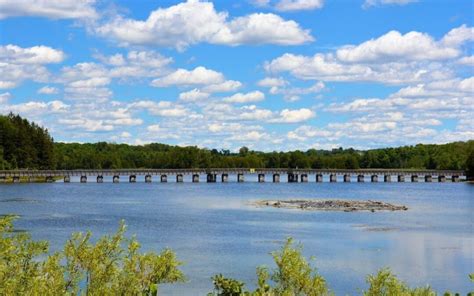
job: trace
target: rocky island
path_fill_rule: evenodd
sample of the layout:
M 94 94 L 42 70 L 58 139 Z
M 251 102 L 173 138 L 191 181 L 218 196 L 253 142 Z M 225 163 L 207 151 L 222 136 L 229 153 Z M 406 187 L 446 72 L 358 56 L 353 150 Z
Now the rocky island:
M 259 207 L 271 207 L 293 209 L 311 210 L 320 211 L 342 211 L 346 212 L 361 211 L 369 211 L 373 212 L 378 211 L 405 211 L 409 209 L 403 205 L 396 205 L 380 201 L 366 200 L 323 200 L 309 199 L 307 200 L 263 200 L 254 202 L 253 204 Z

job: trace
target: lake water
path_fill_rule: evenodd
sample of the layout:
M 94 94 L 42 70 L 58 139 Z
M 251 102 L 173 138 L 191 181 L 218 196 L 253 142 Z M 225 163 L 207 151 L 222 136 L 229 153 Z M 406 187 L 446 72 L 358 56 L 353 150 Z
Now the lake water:
M 327 280 L 331 289 L 338 295 L 353 295 L 366 288 L 365 276 L 387 266 L 411 285 L 432 285 L 437 291 L 454 290 L 464 294 L 474 289 L 467 275 L 474 272 L 474 186 L 463 183 L 315 183 L 307 183 L 229 183 L 225 184 L 189 183 L 120 183 L 20 184 L 0 186 L 0 214 L 14 213 L 22 216 L 16 223 L 17 228 L 28 230 L 35 239 L 45 239 L 51 242 L 53 251 L 60 248 L 73 231 L 92 230 L 95 236 L 116 231 L 120 219 L 126 219 L 129 234 L 136 234 L 145 250 L 158 250 L 170 246 L 185 263 L 183 269 L 188 278 L 188 283 L 161 287 L 162 295 L 204 295 L 212 289 L 211 275 L 219 273 L 242 280 L 252 287 L 256 281 L 255 268 L 260 265 L 274 266 L 268 253 L 279 248 L 286 238 L 290 236 L 303 243 L 305 256 L 315 256 L 315 263 L 319 271 Z M 248 203 L 254 199 L 291 199 L 296 198 L 324 198 L 381 200 L 409 206 L 406 212 L 315 212 L 270 208 L 256 208 Z

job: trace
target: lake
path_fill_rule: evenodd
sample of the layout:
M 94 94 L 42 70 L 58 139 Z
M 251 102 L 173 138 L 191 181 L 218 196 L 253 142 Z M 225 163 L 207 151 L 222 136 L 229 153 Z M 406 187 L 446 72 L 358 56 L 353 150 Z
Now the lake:
M 244 281 L 253 288 L 256 280 L 255 269 L 259 264 L 273 267 L 270 252 L 279 248 L 288 236 L 304 244 L 304 255 L 315 257 L 315 265 L 337 295 L 355 294 L 366 287 L 365 276 L 387 266 L 412 286 L 429 284 L 440 292 L 451 290 L 465 294 L 474 288 L 467 275 L 474 272 L 474 185 L 462 183 L 315 183 L 311 178 L 309 183 L 260 183 L 252 182 L 238 183 L 183 183 L 109 183 L 69 183 L 0 185 L 0 214 L 12 213 L 21 215 L 15 227 L 31 232 L 34 238 L 50 240 L 53 250 L 60 249 L 72 232 L 91 230 L 95 236 L 116 231 L 120 219 L 125 219 L 128 226 L 128 234 L 135 234 L 145 250 L 160 250 L 165 247 L 175 249 L 179 259 L 185 262 L 183 269 L 188 278 L 187 283 L 160 287 L 163 295 L 204 295 L 212 289 L 211 275 L 219 273 Z M 408 206 L 408 211 L 386 212 L 316 212 L 271 208 L 256 208 L 249 202 L 260 199 L 291 199 L 296 198 L 379 200 Z

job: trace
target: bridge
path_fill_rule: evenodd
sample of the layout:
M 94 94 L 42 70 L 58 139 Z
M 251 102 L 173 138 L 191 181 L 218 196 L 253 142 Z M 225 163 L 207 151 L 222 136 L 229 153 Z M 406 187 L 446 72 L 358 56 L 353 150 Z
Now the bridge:
M 460 170 L 422 170 L 400 169 L 299 169 L 277 168 L 209 168 L 205 169 L 121 169 L 53 170 L 0 170 L 0 183 L 9 183 L 32 182 L 40 180 L 50 183 L 60 179 L 65 183 L 71 182 L 71 177 L 77 177 L 80 183 L 86 183 L 90 181 L 100 183 L 104 183 L 104 177 L 109 176 L 114 184 L 123 181 L 133 183 L 140 178 L 146 183 L 150 183 L 154 180 L 161 182 L 168 182 L 169 176 L 179 183 L 184 182 L 186 176 L 190 175 L 190 181 L 196 183 L 201 181 L 201 176 L 206 176 L 202 181 L 210 183 L 215 183 L 219 181 L 225 183 L 230 181 L 230 175 L 237 182 L 243 182 L 247 179 L 252 179 L 260 183 L 268 181 L 278 183 L 285 177 L 288 183 L 306 183 L 312 181 L 317 183 L 326 182 L 379 182 L 379 176 L 381 182 L 416 182 L 420 181 L 427 182 L 458 182 L 465 179 L 465 172 Z

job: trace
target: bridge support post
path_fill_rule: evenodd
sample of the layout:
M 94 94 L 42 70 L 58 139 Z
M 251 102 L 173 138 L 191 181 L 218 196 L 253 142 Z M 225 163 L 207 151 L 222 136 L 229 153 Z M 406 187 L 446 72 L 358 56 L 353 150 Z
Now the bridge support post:
M 265 182 L 265 174 L 258 174 L 258 182 L 261 183 Z
M 330 182 L 337 182 L 337 175 L 335 174 L 330 174 Z
M 240 183 L 244 182 L 244 174 L 240 173 L 238 174 L 237 175 L 237 181 Z
M 273 182 L 275 183 L 279 183 L 280 181 L 280 175 L 278 174 L 273 174 Z
M 343 178 L 343 181 L 346 182 L 351 182 L 351 176 L 349 174 L 345 174 Z
M 146 175 L 145 178 L 145 183 L 151 183 L 152 181 L 152 176 L 150 175 Z
M 371 178 L 371 182 L 378 182 L 378 175 L 372 175 Z
M 308 181 L 308 175 L 306 174 L 301 174 L 301 182 L 303 183 L 307 183 Z
M 398 175 L 397 177 L 397 181 L 400 182 L 405 182 L 405 176 L 403 175 Z
M 432 176 L 430 175 L 425 175 L 424 180 L 425 178 L 425 182 L 432 182 Z
M 388 183 L 391 182 L 391 175 L 384 175 L 384 182 Z
M 18 176 L 14 176 L 12 180 L 14 184 L 15 183 L 20 183 L 20 177 Z
M 193 174 L 192 177 L 192 182 L 194 183 L 198 183 L 199 181 L 199 176 L 200 178 L 199 174 Z
M 321 174 L 316 174 L 316 182 L 318 183 L 322 183 L 323 181 L 323 175 Z
M 176 182 L 178 183 L 182 183 L 183 181 L 183 175 L 181 174 L 177 174 L 176 177 Z
M 113 178 L 113 183 L 119 183 L 120 179 L 120 176 L 118 175 L 114 175 Z
M 298 175 L 293 173 L 288 173 L 288 183 L 297 183 L 298 181 Z
M 438 182 L 444 183 L 446 181 L 446 177 L 444 175 L 440 175 L 439 177 L 438 175 Z
M 459 176 L 455 175 L 453 175 L 452 178 L 451 177 L 453 183 L 455 183 L 459 182 Z
M 136 181 L 136 176 L 134 175 L 130 175 L 129 178 L 129 182 L 131 183 L 135 183 Z
M 97 181 L 96 179 L 97 183 L 103 183 L 103 177 L 104 176 L 100 175 L 98 176 L 97 177 Z
M 71 176 L 67 175 L 65 176 L 64 177 L 63 182 L 66 183 L 70 183 L 70 177 Z
M 363 174 L 359 174 L 357 177 L 357 182 L 364 182 L 364 175 Z
M 416 175 L 412 175 L 411 178 L 411 182 L 418 182 L 418 176 Z
M 161 175 L 160 177 L 160 181 L 163 183 L 166 183 L 167 181 L 167 175 Z
M 210 183 L 215 183 L 217 178 L 216 175 L 216 174 L 209 173 L 208 175 L 207 173 L 207 182 Z
M 53 177 L 51 176 L 47 176 L 45 179 L 46 183 L 53 183 L 54 181 Z M 87 178 L 86 176 L 86 180 L 87 182 Z M 82 181 L 82 176 L 81 179 Z
M 87 176 L 86 175 L 82 175 L 80 178 L 80 183 L 87 183 Z
M 228 181 L 228 174 L 225 173 L 221 175 L 221 182 L 223 183 L 227 183 Z

